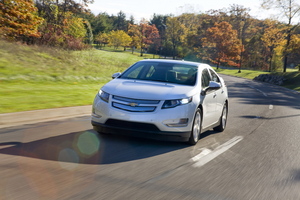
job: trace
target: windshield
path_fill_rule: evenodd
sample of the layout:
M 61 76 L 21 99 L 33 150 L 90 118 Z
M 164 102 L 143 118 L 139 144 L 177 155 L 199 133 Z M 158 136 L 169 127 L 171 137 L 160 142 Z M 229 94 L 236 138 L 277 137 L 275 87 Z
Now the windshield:
M 123 73 L 119 78 L 130 79 L 140 80 L 157 81 L 162 82 L 179 84 L 186 85 L 195 85 L 196 81 L 197 73 L 197 66 L 185 64 L 172 63 L 158 62 L 138 62 Z

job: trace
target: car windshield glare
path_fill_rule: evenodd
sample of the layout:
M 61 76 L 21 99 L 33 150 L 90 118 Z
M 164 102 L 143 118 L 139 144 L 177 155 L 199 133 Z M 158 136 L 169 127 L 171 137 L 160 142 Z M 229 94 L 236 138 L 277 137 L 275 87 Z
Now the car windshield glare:
M 155 81 L 162 82 L 179 84 L 184 85 L 188 85 L 192 86 L 195 85 L 197 76 L 197 65 L 184 64 L 163 62 L 138 62 L 127 70 L 120 76 L 117 78 L 130 79 L 140 80 Z

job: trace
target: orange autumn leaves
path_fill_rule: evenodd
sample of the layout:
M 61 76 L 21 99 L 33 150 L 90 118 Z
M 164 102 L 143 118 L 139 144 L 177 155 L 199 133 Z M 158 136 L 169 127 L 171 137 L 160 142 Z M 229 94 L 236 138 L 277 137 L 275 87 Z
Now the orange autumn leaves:
M 37 9 L 34 5 L 32 0 L 13 0 L 15 1 L 8 0 L 4 0 L 0 2 L 0 34 L 8 38 L 14 39 L 15 38 L 24 36 L 29 37 L 39 37 L 38 26 L 43 22 L 42 18 L 38 17 L 37 13 Z
M 243 47 L 240 40 L 239 40 L 237 35 L 237 31 L 232 29 L 232 25 L 231 25 L 227 22 L 224 21 L 219 23 L 215 23 L 215 26 L 208 29 L 207 29 L 206 33 L 206 37 L 202 38 L 203 44 L 203 46 L 210 49 L 210 51 L 214 51 L 215 53 L 210 55 L 214 55 L 215 56 L 208 58 L 213 62 L 217 64 L 218 67 L 221 63 L 227 63 L 230 65 L 234 66 L 238 66 L 238 60 L 240 59 L 240 55 L 242 51 L 244 51 Z

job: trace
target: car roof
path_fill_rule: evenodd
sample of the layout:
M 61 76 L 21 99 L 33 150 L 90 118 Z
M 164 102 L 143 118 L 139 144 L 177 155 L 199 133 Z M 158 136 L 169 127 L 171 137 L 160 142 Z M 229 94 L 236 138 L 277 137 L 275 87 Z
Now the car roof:
M 161 59 L 145 59 L 138 62 L 153 62 L 168 63 L 180 64 L 184 64 L 205 67 L 211 67 L 208 64 L 196 62 L 189 61 L 179 60 L 162 59 Z

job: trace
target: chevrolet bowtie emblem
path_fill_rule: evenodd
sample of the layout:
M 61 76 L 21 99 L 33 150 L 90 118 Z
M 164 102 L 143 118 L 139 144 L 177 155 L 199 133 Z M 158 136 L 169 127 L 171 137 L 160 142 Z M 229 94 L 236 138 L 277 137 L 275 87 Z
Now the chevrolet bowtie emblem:
M 128 105 L 132 107 L 134 107 L 138 105 L 139 104 L 133 102 L 128 104 Z

